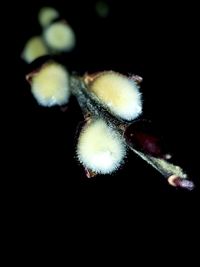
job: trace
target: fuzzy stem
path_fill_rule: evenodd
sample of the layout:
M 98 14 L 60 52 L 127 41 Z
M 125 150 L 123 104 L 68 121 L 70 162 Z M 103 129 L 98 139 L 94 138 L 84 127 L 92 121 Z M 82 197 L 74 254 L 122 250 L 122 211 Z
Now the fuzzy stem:
M 136 150 L 129 146 L 130 149 L 139 156 L 153 167 L 162 174 L 165 178 L 169 178 L 172 175 L 176 175 L 183 179 L 187 179 L 187 175 L 180 167 L 166 161 L 166 160 L 148 155 L 145 154 Z
M 144 160 L 159 172 L 167 179 L 170 184 L 177 187 L 181 187 L 189 190 L 193 190 L 194 188 L 194 183 L 191 181 L 186 179 L 189 177 L 187 175 L 183 170 L 183 169 L 165 160 L 160 158 L 156 158 L 152 156 L 144 154 L 144 153 L 138 151 L 130 146 L 129 147 L 130 149 Z
M 81 77 L 76 76 L 72 76 L 70 80 L 70 85 L 72 94 L 75 96 L 82 110 L 84 117 L 89 114 L 94 117 L 99 117 L 105 120 L 111 126 L 119 131 L 121 127 L 120 126 L 124 124 L 124 121 L 118 119 L 113 116 L 104 108 L 102 106 L 98 101 L 98 100 L 93 97 L 87 90 L 87 88 L 84 82 Z

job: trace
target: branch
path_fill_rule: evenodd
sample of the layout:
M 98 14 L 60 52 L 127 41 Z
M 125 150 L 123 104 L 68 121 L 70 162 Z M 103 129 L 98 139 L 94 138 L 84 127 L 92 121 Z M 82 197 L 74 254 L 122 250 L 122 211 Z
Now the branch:
M 88 90 L 86 83 L 82 77 L 75 76 L 71 76 L 70 82 L 71 92 L 76 98 L 82 110 L 85 119 L 89 117 L 99 117 L 106 121 L 106 122 L 120 134 L 123 139 L 125 139 L 124 136 L 126 130 L 130 123 L 119 119 L 111 115 L 99 102 Z M 127 147 L 136 154 L 144 160 L 160 173 L 161 173 L 163 177 L 167 179 L 170 185 L 177 187 L 181 187 L 190 190 L 194 188 L 193 182 L 188 180 L 187 181 L 188 177 L 181 167 L 175 165 L 162 158 L 158 158 L 144 153 L 135 149 L 134 146 L 125 140 Z M 88 177 L 92 177 L 88 173 L 90 174 L 90 170 L 86 170 Z M 91 175 L 94 176 L 94 173 Z

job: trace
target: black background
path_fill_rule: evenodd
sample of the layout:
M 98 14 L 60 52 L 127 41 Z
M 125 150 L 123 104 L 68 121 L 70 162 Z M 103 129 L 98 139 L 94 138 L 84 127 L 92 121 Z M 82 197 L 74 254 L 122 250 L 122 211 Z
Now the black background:
M 144 80 L 141 86 L 144 100 L 144 112 L 143 117 L 151 119 L 160 129 L 174 155 L 174 160 L 185 169 L 198 186 L 199 182 L 198 163 L 198 134 L 197 130 L 198 122 L 198 76 L 196 62 L 198 65 L 197 18 L 195 11 L 195 6 L 181 3 L 177 7 L 170 3 L 144 3 L 120 1 L 107 1 L 110 11 L 108 18 L 100 18 L 95 11 L 95 1 L 59 1 L 26 1 L 10 11 L 9 41 L 13 64 L 9 65 L 9 72 L 12 76 L 9 81 L 12 96 L 10 134 L 13 146 L 9 152 L 9 159 L 12 159 L 13 165 L 8 171 L 13 173 L 9 178 L 9 186 L 24 205 L 27 199 L 29 204 L 40 203 L 46 208 L 69 206 L 75 203 L 81 204 L 87 199 L 87 205 L 108 205 L 110 210 L 128 210 L 150 207 L 166 205 L 169 209 L 174 208 L 178 211 L 182 206 L 189 217 L 190 207 L 194 205 L 197 194 L 197 189 L 192 192 L 188 192 L 170 187 L 162 176 L 140 159 L 130 153 L 124 167 L 115 174 L 110 176 L 98 176 L 92 179 L 87 179 L 75 156 L 76 128 L 82 117 L 76 101 L 72 99 L 67 112 L 63 113 L 57 108 L 43 108 L 39 106 L 30 94 L 29 87 L 24 78 L 26 71 L 26 66 L 20 58 L 20 54 L 27 39 L 32 36 L 39 34 L 41 30 L 37 22 L 37 15 L 39 8 L 45 5 L 49 5 L 58 9 L 74 29 L 77 39 L 77 45 L 73 52 L 64 56 L 69 70 L 82 74 L 86 71 L 93 72 L 111 69 L 126 74 L 134 73 L 142 76 Z

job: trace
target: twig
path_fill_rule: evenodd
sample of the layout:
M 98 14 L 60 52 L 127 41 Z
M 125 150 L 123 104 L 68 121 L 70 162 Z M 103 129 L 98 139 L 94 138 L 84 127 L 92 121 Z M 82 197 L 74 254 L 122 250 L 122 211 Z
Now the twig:
M 71 76 L 70 83 L 72 93 L 76 98 L 82 110 L 84 117 L 87 118 L 88 116 L 95 117 L 100 117 L 104 119 L 110 126 L 119 132 L 124 140 L 124 133 L 126 129 L 130 124 L 130 123 L 121 120 L 111 115 L 99 102 L 87 89 L 87 86 L 82 78 L 77 76 Z M 185 188 L 191 190 L 195 187 L 192 181 L 187 180 L 188 176 L 180 167 L 173 164 L 164 159 L 151 156 L 143 153 L 143 152 L 136 150 L 133 146 L 126 142 L 127 145 L 130 149 L 132 151 L 144 160 L 165 177 L 172 186 L 176 186 Z

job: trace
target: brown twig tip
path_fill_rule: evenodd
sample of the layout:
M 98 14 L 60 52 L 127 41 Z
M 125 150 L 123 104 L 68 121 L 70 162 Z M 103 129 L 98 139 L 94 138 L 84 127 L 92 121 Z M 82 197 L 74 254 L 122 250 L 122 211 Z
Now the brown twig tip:
M 28 83 L 31 84 L 32 79 L 33 75 L 33 73 L 30 73 L 26 75 L 25 78 Z
M 173 186 L 176 187 L 181 187 L 191 191 L 191 189 L 192 191 L 195 187 L 194 183 L 190 180 L 185 179 L 180 177 L 176 175 L 171 175 L 168 179 L 168 183 Z
M 90 74 L 86 72 L 83 77 L 83 80 L 86 85 L 90 85 L 101 73 L 102 72 L 98 72 Z
M 94 172 L 86 168 L 85 169 L 85 173 L 86 177 L 90 179 L 91 178 L 95 177 L 97 174 Z
M 141 76 L 137 75 L 131 75 L 130 78 L 135 81 L 138 85 L 142 83 L 143 79 Z

